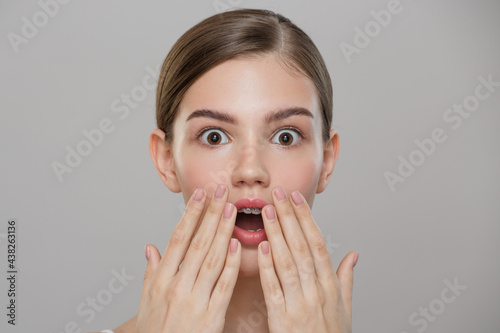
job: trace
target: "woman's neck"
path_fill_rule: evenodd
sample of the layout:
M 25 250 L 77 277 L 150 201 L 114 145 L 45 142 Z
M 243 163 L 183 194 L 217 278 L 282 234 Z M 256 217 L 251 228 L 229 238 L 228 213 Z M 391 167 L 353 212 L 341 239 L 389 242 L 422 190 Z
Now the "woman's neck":
M 233 295 L 227 310 L 224 331 L 224 333 L 268 333 L 267 312 L 262 288 L 259 276 L 255 277 L 239 277 L 234 288 Z

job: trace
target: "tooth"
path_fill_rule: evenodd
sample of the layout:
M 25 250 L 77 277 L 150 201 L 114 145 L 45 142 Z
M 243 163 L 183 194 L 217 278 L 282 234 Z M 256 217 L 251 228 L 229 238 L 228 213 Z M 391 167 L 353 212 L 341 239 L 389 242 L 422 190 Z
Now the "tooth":
M 261 210 L 258 208 L 243 208 L 239 210 L 238 209 L 238 213 L 252 214 L 257 215 L 261 214 Z

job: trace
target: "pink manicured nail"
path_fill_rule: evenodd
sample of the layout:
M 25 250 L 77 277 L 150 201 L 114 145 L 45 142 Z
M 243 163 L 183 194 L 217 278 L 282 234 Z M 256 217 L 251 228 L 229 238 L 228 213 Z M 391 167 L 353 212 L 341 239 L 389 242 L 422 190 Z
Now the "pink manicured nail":
M 224 219 L 228 220 L 229 219 L 231 218 L 234 208 L 234 205 L 230 203 L 226 203 L 225 206 L 223 215 Z
M 302 197 L 298 191 L 294 191 L 291 195 L 293 202 L 298 206 L 300 206 L 303 202 L 303 201 Z
M 216 189 L 215 193 L 215 197 L 216 199 L 220 199 L 223 198 L 224 194 L 225 194 L 226 188 L 224 185 L 221 185 L 219 184 Z
M 203 199 L 204 193 L 204 191 L 200 189 L 196 189 L 195 191 L 194 200 L 198 202 L 199 202 Z
M 145 246 L 145 256 L 148 261 L 149 261 L 150 253 L 149 247 L 146 245 Z
M 267 255 L 269 254 L 269 243 L 266 241 L 265 241 L 261 243 L 261 248 L 262 254 Z
M 238 247 L 238 243 L 237 239 L 233 238 L 231 238 L 230 245 L 230 253 L 233 254 L 237 253 Z
M 269 221 L 274 221 L 276 218 L 276 214 L 273 206 L 268 206 L 265 208 L 266 214 L 266 216 Z
M 359 258 L 359 254 L 356 254 L 356 256 L 354 260 L 353 269 L 355 267 L 357 263 Z
M 281 187 L 279 187 L 274 190 L 275 195 L 279 201 L 284 201 L 286 199 L 286 195 L 283 188 Z

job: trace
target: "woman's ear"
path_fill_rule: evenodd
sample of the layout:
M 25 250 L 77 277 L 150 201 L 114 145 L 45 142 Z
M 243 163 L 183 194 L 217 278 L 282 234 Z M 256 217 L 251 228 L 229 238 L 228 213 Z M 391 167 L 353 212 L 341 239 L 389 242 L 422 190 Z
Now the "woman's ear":
M 325 190 L 329 182 L 334 169 L 335 163 L 336 163 L 339 151 L 339 137 L 337 131 L 334 129 L 330 129 L 330 138 L 328 142 L 324 145 L 322 170 L 319 178 L 316 193 L 320 193 Z
M 161 129 L 156 129 L 151 132 L 149 143 L 149 148 L 151 157 L 159 175 L 164 184 L 173 192 L 176 193 L 182 192 L 180 186 L 176 173 L 173 157 L 173 146 L 169 143 L 165 142 L 165 134 Z

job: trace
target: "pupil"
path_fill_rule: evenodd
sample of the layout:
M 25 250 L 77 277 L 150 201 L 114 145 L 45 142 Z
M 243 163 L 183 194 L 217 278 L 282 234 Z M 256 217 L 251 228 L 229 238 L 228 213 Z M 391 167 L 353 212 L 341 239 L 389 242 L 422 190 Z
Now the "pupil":
M 220 141 L 219 136 L 216 132 L 212 132 L 209 137 L 209 141 L 211 141 L 213 143 L 218 143 Z
M 287 145 L 289 144 L 291 140 L 289 135 L 287 134 L 282 134 L 280 138 L 281 139 L 280 141 L 285 144 Z

